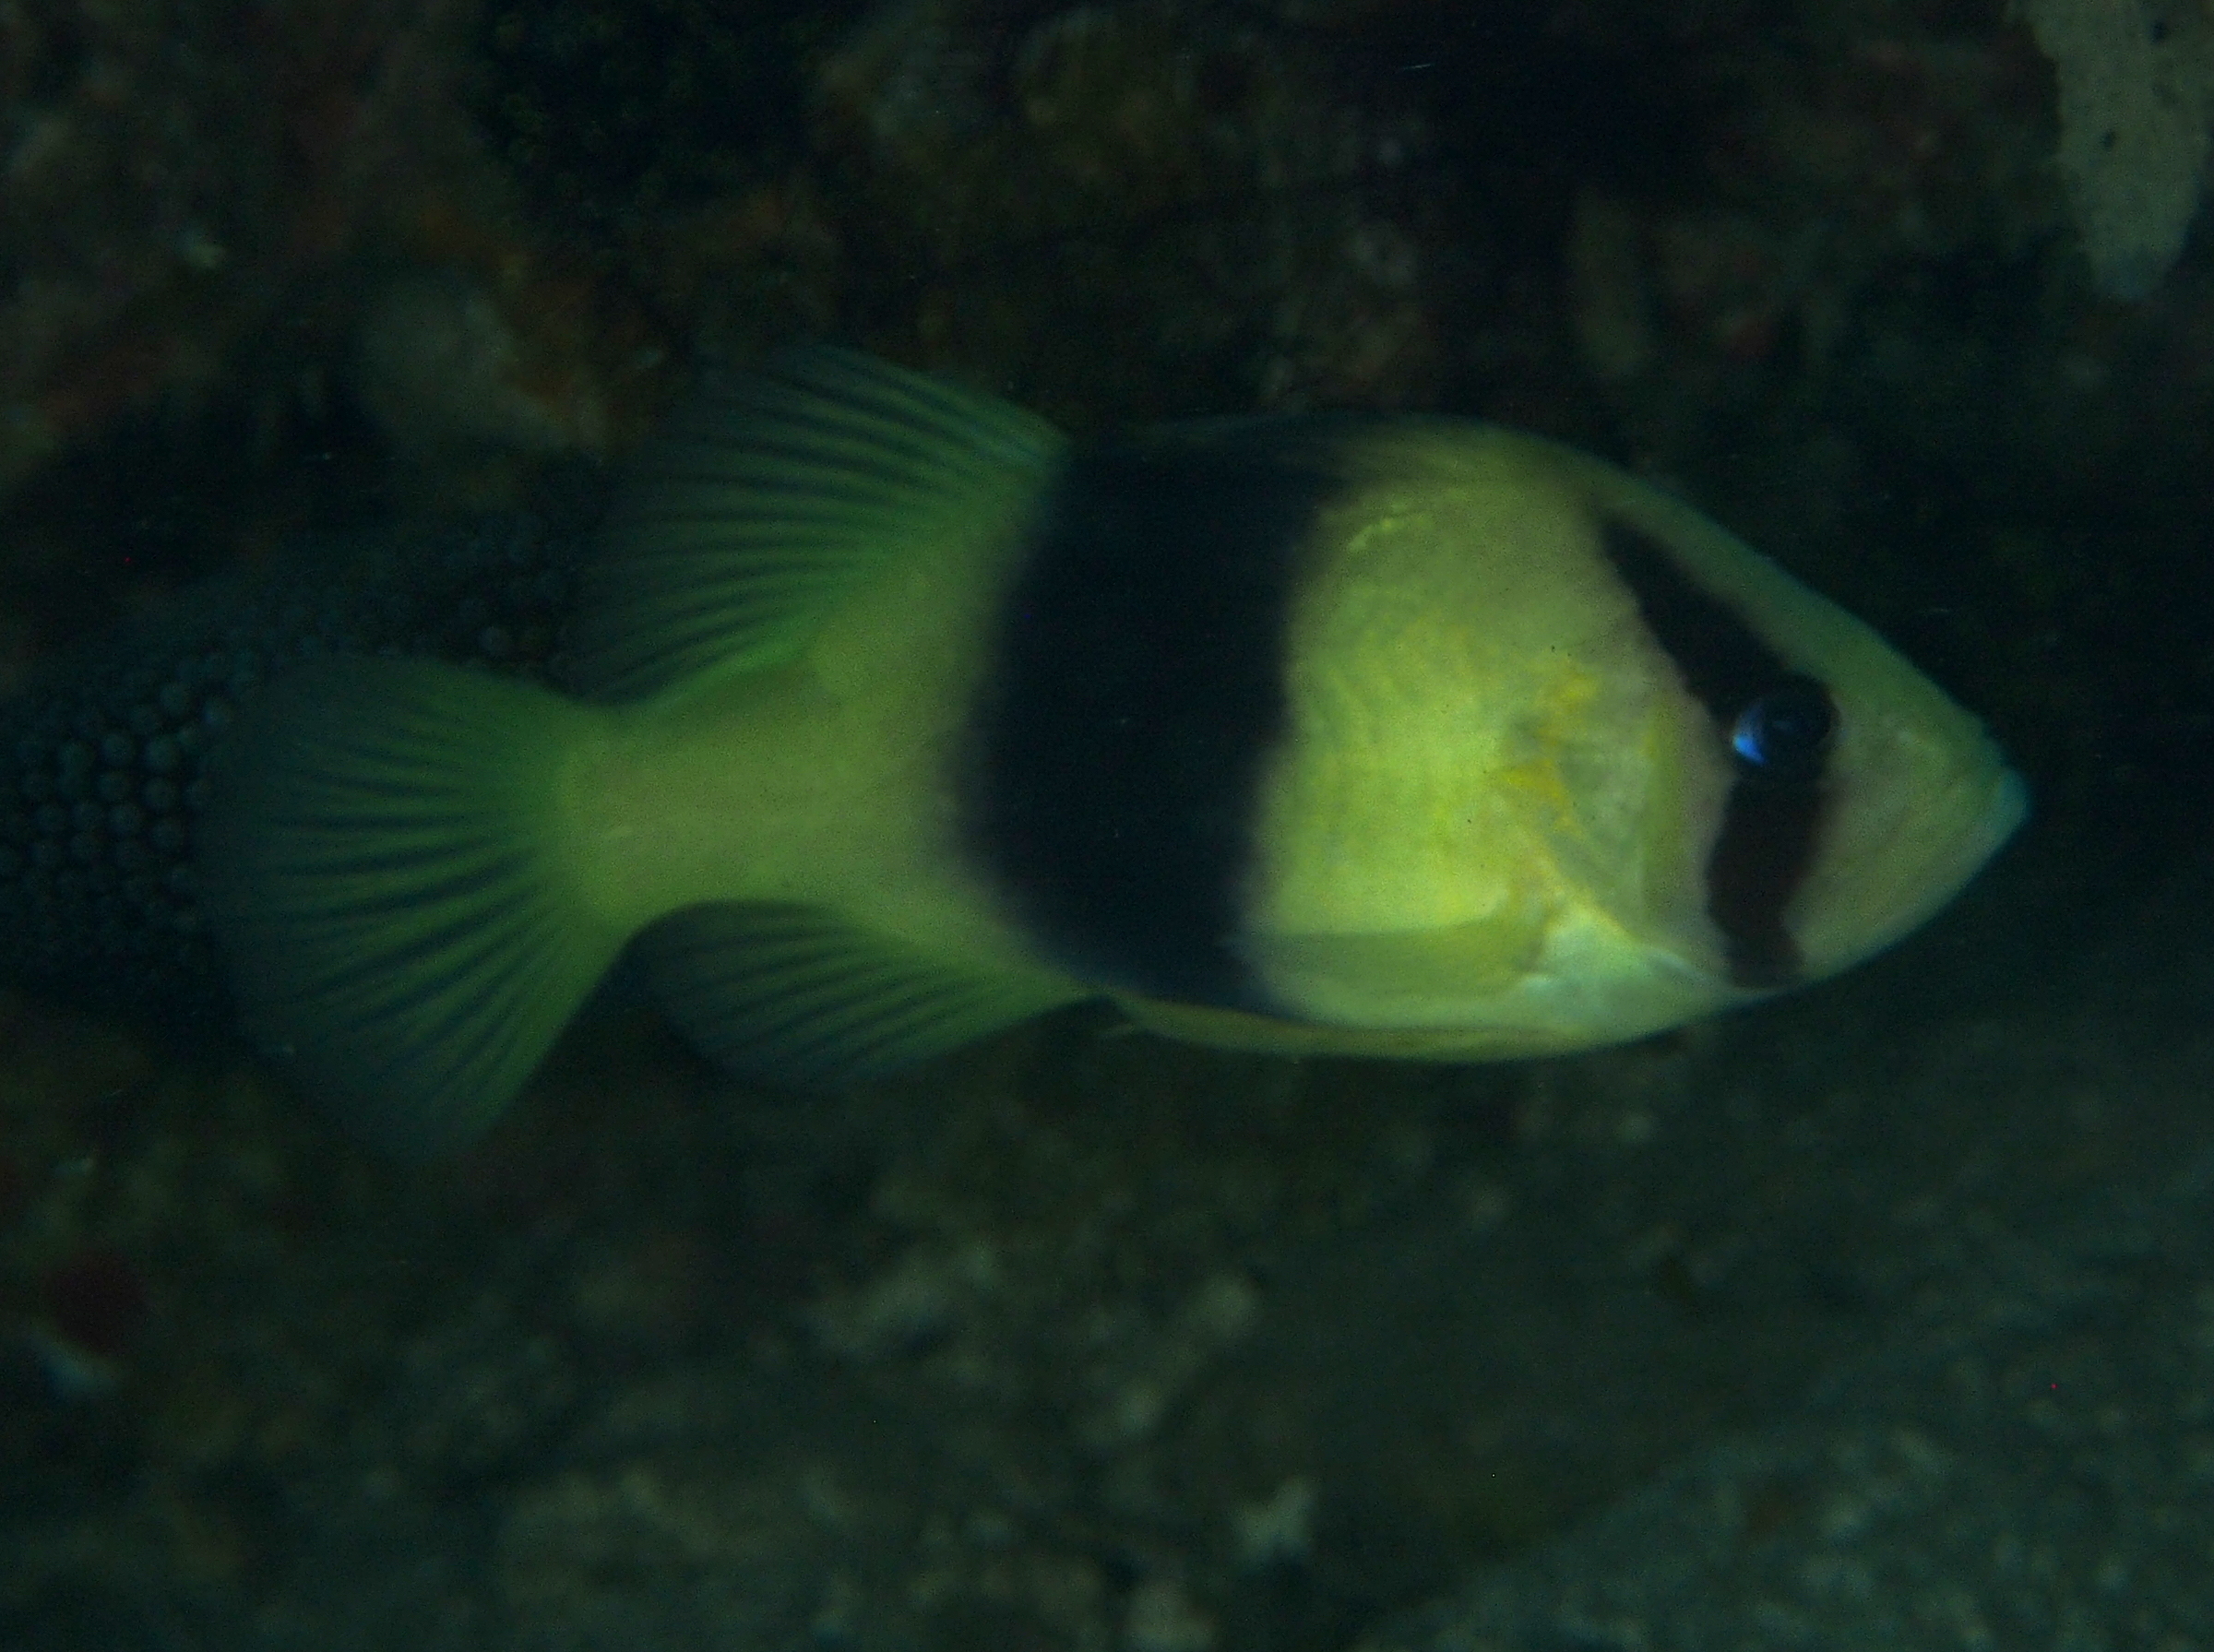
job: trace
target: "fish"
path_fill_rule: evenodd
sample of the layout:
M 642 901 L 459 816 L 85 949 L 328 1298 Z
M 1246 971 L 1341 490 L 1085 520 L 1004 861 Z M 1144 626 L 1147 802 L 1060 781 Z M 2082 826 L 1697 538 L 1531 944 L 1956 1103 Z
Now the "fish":
M 618 487 L 600 546 L 580 569 L 560 683 L 447 660 L 328 653 L 301 661 L 244 706 L 208 761 L 195 868 L 208 932 L 249 1038 L 296 1087 L 398 1152 L 466 1144 L 503 1113 L 618 964 L 698 1048 L 734 1071 L 802 1086 L 847 1086 L 904 1068 L 1062 1005 L 1104 999 L 1139 1028 L 1206 1045 L 1268 1053 L 1470 1062 L 1553 1054 L 1634 1040 L 1830 976 L 1890 945 L 1940 909 L 2017 829 L 2028 795 L 1982 725 L 1875 634 L 1672 493 L 1577 449 L 1479 420 L 1409 413 L 1202 419 L 1077 440 L 986 392 L 821 345 L 704 386 Z
M 213 579 L 43 666 L 0 707 L 0 978 L 37 997 L 140 1026 L 180 1051 L 219 1052 L 236 1028 L 236 1006 L 207 923 L 200 893 L 199 818 L 208 797 L 208 762 L 230 738 L 238 712 L 299 665 L 327 654 L 403 654 L 559 682 L 561 636 L 604 502 L 602 478 L 590 468 L 564 469 L 521 505 L 306 534 L 264 568 Z

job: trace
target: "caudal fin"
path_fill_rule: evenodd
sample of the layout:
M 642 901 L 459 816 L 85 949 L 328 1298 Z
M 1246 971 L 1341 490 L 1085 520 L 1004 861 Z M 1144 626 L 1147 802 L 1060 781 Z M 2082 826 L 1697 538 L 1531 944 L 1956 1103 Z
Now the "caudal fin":
M 565 755 L 599 714 L 537 687 L 446 665 L 373 660 L 330 660 L 292 671 L 225 740 L 201 832 L 207 912 L 235 986 L 248 1035 L 308 1093 L 386 1146 L 420 1153 L 462 1142 L 487 1125 L 520 1089 L 626 940 L 581 904 L 558 871 L 556 792 Z

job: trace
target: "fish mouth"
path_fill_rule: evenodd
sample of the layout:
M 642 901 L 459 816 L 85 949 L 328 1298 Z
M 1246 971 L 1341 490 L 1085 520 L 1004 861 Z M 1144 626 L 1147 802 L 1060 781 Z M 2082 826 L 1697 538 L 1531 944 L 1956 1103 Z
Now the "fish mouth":
M 2020 827 L 2030 812 L 2028 785 L 2012 769 L 1994 764 L 1995 774 L 1983 784 L 1984 794 L 1980 802 L 1966 803 L 1959 811 L 1960 826 L 1939 848 L 1922 857 L 1916 880 L 1921 888 L 1914 897 L 1904 900 L 1859 956 L 1863 957 L 1893 945 L 1931 918 L 1955 898 Z
M 1940 905 L 1962 888 L 2014 835 L 2029 814 L 2030 798 L 2027 784 L 2012 769 L 2000 767 L 1981 807 L 1969 814 L 1967 826 L 1959 834 L 1950 853 L 1938 859 L 1932 866 L 1934 905 Z
M 2030 811 L 2029 789 L 1988 745 L 1946 763 L 1948 772 L 1906 769 L 1903 782 L 1879 770 L 1865 788 L 1834 799 L 1824 830 L 1830 842 L 1808 884 L 1795 897 L 1785 924 L 1804 962 L 1800 981 L 1812 982 L 1848 969 L 1893 945 L 1948 905 L 2019 828 Z
M 2012 769 L 2003 769 L 1993 797 L 1981 819 L 1976 865 L 1980 866 L 2005 846 L 2026 821 L 2031 807 L 2028 784 Z

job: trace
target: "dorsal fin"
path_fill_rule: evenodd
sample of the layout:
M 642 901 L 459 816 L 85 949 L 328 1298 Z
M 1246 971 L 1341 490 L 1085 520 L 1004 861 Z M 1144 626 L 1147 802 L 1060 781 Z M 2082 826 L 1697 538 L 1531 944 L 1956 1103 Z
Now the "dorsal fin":
M 607 553 L 586 575 L 577 641 L 578 682 L 595 693 L 622 698 L 644 695 L 706 673 L 761 669 L 792 657 L 845 591 L 888 558 L 916 553 L 949 536 L 990 532 L 1027 505 L 1057 466 L 1065 441 L 1051 425 L 997 398 L 849 351 L 817 346 L 783 354 L 762 371 L 711 380 L 641 458 L 635 479 L 612 517 Z

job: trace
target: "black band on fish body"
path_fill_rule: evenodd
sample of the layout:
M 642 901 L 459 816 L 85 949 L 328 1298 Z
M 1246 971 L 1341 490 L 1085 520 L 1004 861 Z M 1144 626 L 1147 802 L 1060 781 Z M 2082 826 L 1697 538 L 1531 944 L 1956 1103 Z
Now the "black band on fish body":
M 1725 805 L 1723 820 L 1707 867 L 1707 911 L 1723 936 L 1732 979 L 1741 985 L 1761 989 L 1786 987 L 1797 979 L 1801 968 L 1800 953 L 1782 918 L 1818 847 L 1821 804 L 1819 786 L 1808 783 L 1770 784 L 1740 769 Z
M 1604 553 L 1634 597 L 1647 627 L 1714 723 L 1730 754 L 1732 781 L 1707 867 L 1707 912 L 1720 933 L 1732 981 L 1750 989 L 1789 986 L 1802 971 L 1799 951 L 1784 919 L 1819 850 L 1826 770 L 1836 721 L 1835 704 L 1826 686 L 1790 667 L 1734 610 L 1685 576 L 1662 545 L 1638 528 L 1615 518 L 1604 526 Z
M 1004 600 L 992 673 L 979 705 L 964 775 L 965 829 L 972 851 L 1054 962 L 1102 986 L 1184 1003 L 1257 1010 L 1268 1008 L 1236 950 L 1264 763 L 1288 726 L 1285 649 L 1301 550 L 1319 508 L 1340 485 L 1316 450 L 1286 451 L 1265 426 L 1080 450 L 1042 503 L 1027 560 Z

